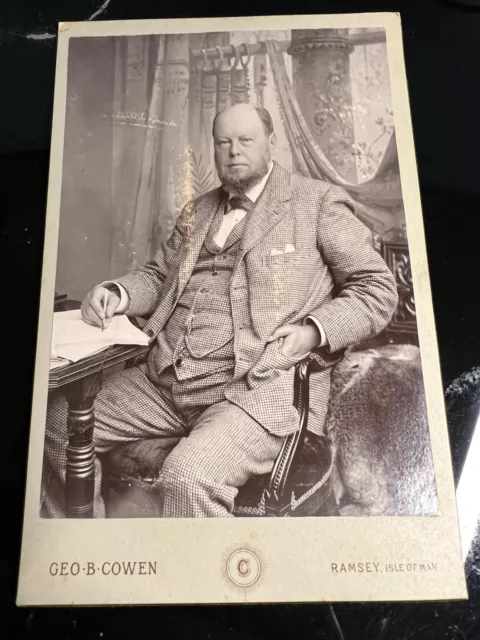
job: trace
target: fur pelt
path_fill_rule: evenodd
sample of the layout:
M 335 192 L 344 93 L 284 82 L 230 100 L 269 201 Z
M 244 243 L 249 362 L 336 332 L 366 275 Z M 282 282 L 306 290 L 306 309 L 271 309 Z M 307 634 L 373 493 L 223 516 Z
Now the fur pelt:
M 332 373 L 332 389 L 326 429 L 334 444 L 335 458 L 333 484 L 340 515 L 434 515 L 437 511 L 437 500 L 419 348 L 411 345 L 389 345 L 373 349 L 348 351 Z

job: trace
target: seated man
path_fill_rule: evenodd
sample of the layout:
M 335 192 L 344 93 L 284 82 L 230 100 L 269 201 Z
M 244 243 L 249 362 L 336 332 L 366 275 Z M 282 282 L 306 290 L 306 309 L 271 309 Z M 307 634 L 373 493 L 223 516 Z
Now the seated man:
M 108 377 L 96 399 L 94 443 L 99 451 L 119 443 L 154 437 L 177 436 L 181 439 L 166 459 L 160 478 L 164 517 L 230 517 L 238 490 L 252 475 L 269 473 L 287 435 L 299 428 L 299 416 L 293 405 L 294 365 L 313 349 L 321 346 L 331 354 L 380 332 L 388 323 L 398 302 L 395 281 L 385 262 L 372 246 L 370 231 L 354 216 L 354 203 L 344 191 L 327 183 L 292 175 L 270 159 L 276 143 L 271 117 L 265 109 L 239 103 L 220 112 L 214 120 L 213 133 L 216 166 L 222 186 L 189 203 L 178 218 L 173 234 L 153 259 L 129 275 L 95 287 L 82 302 L 83 320 L 96 325 L 108 323 L 114 313 L 149 318 L 144 330 L 152 340 L 147 363 Z M 64 517 L 65 437 L 66 402 L 59 398 L 49 406 L 45 450 L 42 513 L 48 517 Z M 321 435 L 329 397 L 330 369 L 312 376 L 310 431 Z

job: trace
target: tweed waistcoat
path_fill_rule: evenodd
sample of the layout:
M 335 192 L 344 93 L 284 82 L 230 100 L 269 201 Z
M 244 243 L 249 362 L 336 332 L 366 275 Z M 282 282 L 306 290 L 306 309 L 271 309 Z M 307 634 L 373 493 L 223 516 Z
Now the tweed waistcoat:
M 218 214 L 213 220 L 193 272 L 171 316 L 158 336 L 156 344 L 149 357 L 149 376 L 155 382 L 171 386 L 176 402 L 185 406 L 203 404 L 209 405 L 224 400 L 224 389 L 233 376 L 235 365 L 234 342 L 234 330 L 230 297 L 230 280 L 238 248 L 246 223 L 246 217 L 233 228 L 223 247 L 219 247 L 213 239 L 222 222 L 223 210 L 219 209 Z

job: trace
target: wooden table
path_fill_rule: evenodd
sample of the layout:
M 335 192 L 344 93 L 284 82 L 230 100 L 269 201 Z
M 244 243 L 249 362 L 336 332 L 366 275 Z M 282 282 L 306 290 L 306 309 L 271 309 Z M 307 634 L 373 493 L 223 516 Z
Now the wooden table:
M 103 372 L 119 364 L 139 360 L 149 351 L 149 346 L 129 346 L 119 345 L 74 363 L 50 370 L 49 379 L 49 394 L 60 392 L 66 397 L 68 404 L 68 414 L 66 427 L 68 436 L 66 471 L 66 503 L 67 517 L 84 518 L 93 518 L 94 474 L 95 450 L 93 440 L 93 433 L 95 425 L 94 404 L 96 396 L 101 387 Z

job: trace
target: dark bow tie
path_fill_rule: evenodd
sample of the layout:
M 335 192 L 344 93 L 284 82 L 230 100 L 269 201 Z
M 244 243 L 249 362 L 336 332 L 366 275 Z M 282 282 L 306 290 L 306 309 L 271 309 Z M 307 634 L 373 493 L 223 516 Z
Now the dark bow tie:
M 248 212 L 253 208 L 254 204 L 247 196 L 242 197 L 234 196 L 229 199 L 228 204 L 225 210 L 225 214 L 226 213 L 233 209 L 243 209 Z

